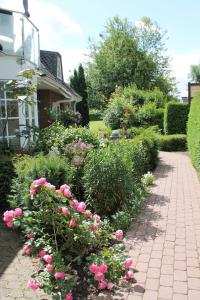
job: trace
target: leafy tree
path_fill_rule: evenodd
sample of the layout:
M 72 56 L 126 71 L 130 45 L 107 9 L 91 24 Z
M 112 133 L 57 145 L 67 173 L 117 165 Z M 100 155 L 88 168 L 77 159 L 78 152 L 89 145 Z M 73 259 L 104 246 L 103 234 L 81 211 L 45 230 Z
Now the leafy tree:
M 199 83 L 200 81 L 200 64 L 198 65 L 191 65 L 190 70 L 190 76 L 192 81 Z
M 89 122 L 89 111 L 87 99 L 88 98 L 86 81 L 85 78 L 84 69 L 82 65 L 83 64 L 80 64 L 77 71 L 75 68 L 73 76 L 71 76 L 70 81 L 70 86 L 82 97 L 82 101 L 78 103 L 77 104 L 77 109 L 81 114 L 82 118 L 81 123 L 82 126 L 87 126 Z
M 169 64 L 168 59 L 164 54 L 164 46 L 163 35 L 160 28 L 153 23 L 149 18 L 143 19 L 143 25 L 140 27 L 134 26 L 126 19 L 121 19 L 118 17 L 114 17 L 113 19 L 109 20 L 105 27 L 105 32 L 101 34 L 98 42 L 94 42 L 90 41 L 90 54 L 91 60 L 89 64 L 88 64 L 87 75 L 89 98 L 90 103 L 93 107 L 96 102 L 105 104 L 105 100 L 110 98 L 110 95 L 114 92 L 116 85 L 124 87 L 134 82 L 139 89 L 153 89 L 157 87 L 166 94 L 173 90 L 173 86 L 171 78 L 169 76 Z

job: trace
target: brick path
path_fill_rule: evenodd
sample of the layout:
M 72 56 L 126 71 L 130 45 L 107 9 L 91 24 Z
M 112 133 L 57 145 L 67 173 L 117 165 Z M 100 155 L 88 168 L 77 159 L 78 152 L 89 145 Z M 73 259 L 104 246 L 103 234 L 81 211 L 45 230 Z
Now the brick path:
M 157 179 L 155 184 L 137 221 L 132 224 L 126 236 L 126 244 L 129 251 L 129 255 L 133 257 L 136 269 L 140 272 L 134 274 L 138 283 L 133 284 L 131 288 L 122 287 L 118 293 L 112 297 L 107 294 L 103 294 L 94 299 L 103 300 L 107 300 L 111 299 L 120 300 L 162 300 L 166 299 L 173 300 L 200 300 L 200 269 L 199 265 L 200 259 L 200 185 L 195 171 L 191 165 L 190 161 L 185 153 L 169 153 L 161 152 L 160 156 L 161 160 L 159 165 L 155 173 Z M 0 300 L 27 299 L 48 299 L 46 297 L 31 291 L 27 288 L 27 281 L 32 272 L 33 267 L 31 259 L 21 255 L 20 245 L 21 244 L 17 235 L 13 233 L 9 233 L 0 227 Z

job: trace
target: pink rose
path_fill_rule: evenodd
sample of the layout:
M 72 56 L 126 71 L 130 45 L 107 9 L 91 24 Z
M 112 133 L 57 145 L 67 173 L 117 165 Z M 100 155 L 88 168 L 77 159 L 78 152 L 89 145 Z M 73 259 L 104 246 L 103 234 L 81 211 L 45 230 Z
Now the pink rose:
M 97 273 L 99 270 L 99 268 L 96 264 L 92 263 L 89 267 L 89 271 L 92 273 Z
M 67 216 L 69 215 L 69 211 L 68 208 L 64 207 L 62 207 L 61 210 L 64 215 Z
M 56 280 L 57 279 L 64 279 L 65 277 L 65 273 L 61 272 L 56 272 L 54 276 Z
M 39 185 L 45 185 L 46 181 L 47 182 L 46 178 L 41 178 L 37 180 L 35 181 L 37 181 Z
M 45 255 L 44 254 L 43 259 L 46 263 L 51 264 L 53 262 L 53 258 L 49 255 Z
M 70 190 L 70 187 L 68 185 L 64 184 L 60 186 L 60 191 L 62 192 L 66 189 Z
M 8 221 L 7 223 L 6 221 L 6 226 L 9 228 L 13 228 L 14 224 L 13 221 Z
M 100 282 L 99 281 L 98 288 L 100 290 L 102 290 L 107 288 L 107 283 L 104 281 Z
M 22 250 L 23 254 L 26 255 L 30 255 L 32 252 L 32 247 L 25 245 L 24 246 Z
M 110 290 L 113 288 L 114 284 L 112 282 L 108 282 L 107 285 L 107 289 Z
M 4 212 L 3 216 L 3 220 L 4 222 L 8 222 L 12 221 L 15 216 L 15 212 L 12 210 Z
M 85 216 L 88 218 L 91 218 L 92 216 L 92 214 L 90 210 L 86 210 L 85 212 Z
M 22 216 L 23 212 L 21 208 L 16 208 L 14 211 L 15 217 L 18 217 Z
M 66 295 L 66 300 L 73 300 L 73 298 L 71 292 L 67 294 Z
M 44 270 L 48 272 L 52 272 L 54 268 L 53 267 L 51 264 L 47 264 Z
M 84 212 L 86 208 L 86 204 L 84 202 L 80 202 L 77 206 L 77 211 L 80 212 Z
M 77 224 L 76 219 L 77 218 L 73 217 L 70 222 L 69 225 L 69 227 L 73 227 L 71 228 L 76 227 Z
M 64 189 L 63 194 L 65 197 L 70 198 L 71 197 L 71 193 L 69 189 Z
M 93 232 L 97 231 L 98 227 L 98 224 L 94 223 L 90 225 L 90 227 Z
M 105 264 L 101 264 L 99 267 L 99 271 L 103 273 L 106 273 L 107 271 L 107 265 Z
M 36 281 L 32 279 L 31 278 L 28 282 L 28 287 L 34 290 L 35 290 L 39 288 L 40 288 L 40 284 Z
M 74 200 L 70 201 L 70 207 L 76 209 L 79 203 L 77 200 Z
M 125 280 L 130 281 L 128 280 L 132 280 L 134 278 L 134 274 L 133 271 L 129 270 L 125 275 Z
M 38 256 L 42 258 L 43 257 L 46 255 L 46 252 L 43 248 L 41 251 L 40 249 Z
M 123 231 L 121 230 L 117 230 L 115 234 L 115 237 L 117 240 L 121 240 L 123 237 Z
M 35 187 L 31 187 L 30 192 L 31 197 L 32 196 L 36 195 L 37 191 L 37 188 Z
M 103 273 L 98 271 L 97 273 L 96 271 L 94 278 L 98 281 L 104 281 L 105 279 L 105 277 Z
M 124 265 L 127 270 L 131 265 L 132 265 L 133 261 L 131 258 L 127 258 L 125 261 Z
M 100 222 L 101 220 L 101 219 L 99 215 L 95 214 L 94 213 L 93 218 L 98 224 Z
M 27 234 L 26 235 L 27 238 L 32 238 L 33 236 L 33 234 L 31 233 L 29 233 Z

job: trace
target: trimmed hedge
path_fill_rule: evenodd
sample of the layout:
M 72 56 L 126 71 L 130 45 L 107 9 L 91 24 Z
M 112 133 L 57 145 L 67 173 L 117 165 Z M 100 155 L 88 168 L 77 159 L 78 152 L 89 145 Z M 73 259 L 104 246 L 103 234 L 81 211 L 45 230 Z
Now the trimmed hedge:
M 158 140 L 158 145 L 160 150 L 165 151 L 183 151 L 187 150 L 187 142 L 186 135 L 182 134 L 178 134 L 174 135 L 159 135 L 157 136 Z
M 200 94 L 197 94 L 192 100 L 191 105 L 188 122 L 187 138 L 188 144 L 189 153 L 192 160 L 192 162 L 196 169 L 200 172 Z
M 189 109 L 189 105 L 185 103 L 173 102 L 168 102 L 170 103 L 166 104 L 164 114 L 164 133 L 169 135 L 170 134 L 186 134 L 186 130 L 188 117 Z
M 145 104 L 139 109 L 137 113 L 137 117 L 138 123 L 140 126 L 147 127 L 155 125 L 158 125 L 159 129 L 161 129 L 163 132 L 164 113 L 164 109 L 162 108 L 156 108 L 156 107 L 155 103 L 148 103 L 146 104 Z
M 7 199 L 10 192 L 12 179 L 15 175 L 14 168 L 12 160 L 12 158 L 8 156 L 0 156 L 0 211 L 6 210 L 9 206 Z

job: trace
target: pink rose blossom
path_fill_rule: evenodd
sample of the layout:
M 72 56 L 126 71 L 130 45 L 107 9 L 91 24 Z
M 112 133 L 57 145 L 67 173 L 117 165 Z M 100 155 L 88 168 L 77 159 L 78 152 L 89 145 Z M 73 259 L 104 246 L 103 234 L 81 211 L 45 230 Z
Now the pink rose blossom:
M 80 202 L 77 206 L 77 211 L 80 212 L 84 212 L 86 208 L 86 204 L 84 202 Z
M 15 217 L 18 217 L 22 216 L 23 212 L 21 208 L 16 208 L 14 211 Z
M 24 255 L 30 255 L 32 252 L 32 247 L 25 245 L 22 250 Z
M 32 238 L 33 236 L 33 234 L 31 233 L 29 233 L 27 234 L 26 235 L 27 238 Z
M 69 215 L 69 211 L 68 208 L 64 207 L 62 207 L 61 210 L 64 215 L 67 216 Z
M 70 203 L 70 207 L 76 209 L 79 203 L 77 200 L 73 200 L 68 203 Z
M 46 178 L 40 178 L 36 180 L 32 183 L 40 185 L 45 185 L 46 181 L 47 182 Z
M 48 272 L 52 272 L 54 268 L 53 267 L 51 264 L 47 264 L 44 270 Z
M 60 186 L 60 191 L 62 192 L 66 189 L 70 190 L 70 187 L 68 185 L 64 184 Z
M 92 263 L 89 267 L 89 271 L 92 273 L 97 273 L 99 270 L 99 268 L 96 264 Z
M 37 191 L 37 188 L 35 187 L 31 187 L 30 192 L 31 197 L 32 196 L 36 195 Z
M 100 222 L 101 220 L 101 219 L 99 215 L 95 214 L 94 213 L 93 218 L 98 224 Z
M 35 290 L 39 288 L 40 288 L 40 284 L 36 281 L 32 279 L 31 278 L 28 282 L 28 287 L 34 290 Z
M 56 272 L 54 276 L 56 280 L 57 279 L 64 279 L 65 277 L 65 273 L 61 272 Z
M 108 268 L 107 269 L 107 265 L 105 264 L 101 264 L 99 267 L 99 271 L 103 273 L 106 273 Z
M 69 227 L 76 227 L 77 223 L 76 220 L 77 219 L 73 217 L 70 222 L 69 225 Z
M 95 232 L 98 228 L 98 224 L 94 223 L 93 224 L 92 223 L 90 227 L 93 232 Z
M 85 216 L 88 218 L 91 218 L 92 216 L 92 212 L 90 210 L 86 210 L 85 212 Z
M 99 281 L 98 288 L 100 290 L 102 290 L 107 288 L 107 283 L 104 281 L 100 282 Z
M 41 251 L 40 249 L 38 256 L 42 258 L 43 257 L 47 254 L 45 250 L 43 248 Z
M 73 300 L 73 298 L 71 292 L 67 294 L 66 295 L 66 300 Z
M 117 240 L 121 240 L 123 237 L 123 231 L 121 230 L 117 230 L 115 234 L 115 237 Z
M 53 258 L 49 255 L 45 255 L 44 254 L 43 259 L 46 263 L 51 264 L 53 262 Z
M 133 261 L 131 258 L 127 258 L 125 261 L 124 265 L 127 270 L 131 265 L 132 265 Z
M 113 288 L 114 284 L 112 282 L 108 282 L 107 285 L 107 289 L 110 290 Z
M 134 274 L 133 271 L 129 270 L 125 275 L 125 280 L 130 281 L 128 280 L 132 280 L 134 278 Z
M 8 221 L 7 223 L 6 221 L 6 226 L 9 228 L 13 228 L 14 224 L 13 221 Z
M 105 279 L 105 277 L 103 273 L 98 271 L 97 273 L 96 271 L 94 278 L 98 281 L 104 281 Z
M 4 222 L 8 222 L 12 221 L 15 216 L 15 212 L 12 210 L 4 212 L 3 216 L 3 220 Z
M 64 189 L 63 194 L 65 197 L 70 198 L 71 197 L 71 193 L 69 189 Z

